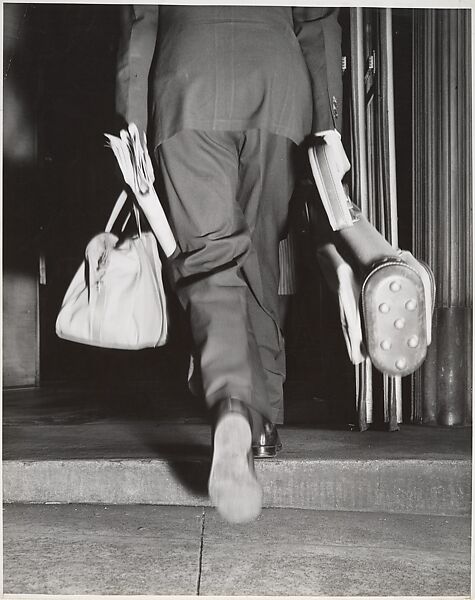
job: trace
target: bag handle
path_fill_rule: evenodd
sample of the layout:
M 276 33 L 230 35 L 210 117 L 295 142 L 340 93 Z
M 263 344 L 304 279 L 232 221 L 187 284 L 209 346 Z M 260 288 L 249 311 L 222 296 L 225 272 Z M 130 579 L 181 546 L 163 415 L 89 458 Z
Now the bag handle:
M 105 227 L 105 232 L 110 233 L 126 201 L 128 196 L 127 192 L 124 189 L 119 196 L 112 210 L 111 214 Z M 133 210 L 135 217 L 137 225 L 139 236 L 141 236 L 140 213 L 134 202 L 133 206 Z M 131 215 L 130 211 L 126 218 L 122 227 L 122 231 L 124 230 L 127 223 Z
M 105 227 L 105 232 L 110 233 L 124 205 L 128 195 L 124 189 L 119 196 L 112 210 L 112 212 L 107 223 Z

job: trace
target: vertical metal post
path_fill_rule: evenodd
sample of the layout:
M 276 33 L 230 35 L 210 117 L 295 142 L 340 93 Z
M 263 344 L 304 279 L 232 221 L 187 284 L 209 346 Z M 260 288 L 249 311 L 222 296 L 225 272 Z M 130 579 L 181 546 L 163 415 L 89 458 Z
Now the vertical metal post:
M 351 70 L 352 74 L 353 194 L 355 201 L 368 219 L 388 240 L 394 247 L 398 248 L 394 113 L 392 27 L 392 14 L 390 9 L 374 11 L 357 8 L 351 10 Z M 371 363 L 367 361 L 356 368 L 356 398 L 360 430 L 373 421 L 373 388 Z M 400 379 L 383 376 L 383 386 L 384 416 L 390 430 L 395 430 L 402 419 L 402 392 Z
M 382 184 L 382 190 L 381 201 L 384 208 L 384 230 L 386 238 L 394 248 L 398 249 L 398 218 L 396 172 L 395 130 L 394 109 L 393 66 L 392 9 L 383 9 L 380 13 L 380 33 L 379 37 L 380 51 L 380 64 L 379 87 L 381 96 L 379 125 L 381 133 L 381 164 L 380 169 Z M 402 387 L 400 378 L 384 376 L 383 381 L 384 391 L 385 419 L 389 424 L 389 430 L 398 430 L 398 423 L 402 422 Z
M 363 38 L 364 33 L 362 8 L 352 8 L 350 23 L 351 47 L 351 71 L 352 83 L 351 87 L 352 93 L 351 103 L 352 111 L 352 191 L 353 199 L 365 215 L 369 215 L 368 170 L 366 139 L 366 125 L 365 76 L 365 62 Z M 372 369 L 370 360 L 365 360 L 362 364 L 355 366 L 355 395 L 359 429 L 363 431 L 367 429 L 368 425 L 372 420 Z

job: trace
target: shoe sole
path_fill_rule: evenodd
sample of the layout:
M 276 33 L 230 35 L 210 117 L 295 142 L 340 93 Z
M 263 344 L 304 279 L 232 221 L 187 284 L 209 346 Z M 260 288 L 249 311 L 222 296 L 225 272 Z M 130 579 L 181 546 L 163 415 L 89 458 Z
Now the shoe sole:
M 400 262 L 387 262 L 372 271 L 363 284 L 361 297 L 364 332 L 367 351 L 374 366 L 381 372 L 391 376 L 405 376 L 414 372 L 424 361 L 427 351 L 427 334 L 425 296 L 422 282 L 418 273 L 408 265 Z
M 211 501 L 223 518 L 232 523 L 244 523 L 254 520 L 260 514 L 262 506 L 262 489 L 248 460 L 251 449 L 251 430 L 248 422 L 242 415 L 230 413 L 224 416 L 217 425 L 214 436 L 214 447 L 213 458 L 208 486 Z

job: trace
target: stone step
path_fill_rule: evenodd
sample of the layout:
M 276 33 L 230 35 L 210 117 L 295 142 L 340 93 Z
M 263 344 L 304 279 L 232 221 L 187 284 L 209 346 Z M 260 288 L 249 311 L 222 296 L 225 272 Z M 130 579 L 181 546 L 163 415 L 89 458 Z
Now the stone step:
M 403 426 L 398 433 L 371 431 L 363 433 L 339 430 L 282 426 L 280 430 L 284 448 L 277 458 L 256 461 L 256 471 L 264 487 L 264 507 L 460 516 L 470 515 L 471 493 L 471 430 Z M 60 503 L 139 504 L 208 506 L 206 487 L 210 464 L 210 427 L 196 419 L 188 422 L 115 421 L 53 425 L 12 423 L 4 427 L 3 496 L 5 503 Z

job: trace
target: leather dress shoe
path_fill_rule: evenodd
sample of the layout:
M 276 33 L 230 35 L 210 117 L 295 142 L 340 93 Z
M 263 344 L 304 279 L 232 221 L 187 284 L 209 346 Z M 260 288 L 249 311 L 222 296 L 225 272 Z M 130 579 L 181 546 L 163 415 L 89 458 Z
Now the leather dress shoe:
M 258 440 L 252 443 L 252 451 L 255 458 L 268 458 L 275 457 L 277 453 L 282 449 L 282 444 L 275 424 L 268 420 L 264 420 L 263 429 Z
M 250 416 L 246 405 L 238 400 L 231 398 L 222 401 L 217 405 L 213 442 L 213 456 L 208 486 L 211 501 L 223 518 L 232 523 L 242 523 L 254 520 L 260 513 L 262 506 L 262 489 L 255 474 L 251 446 L 252 438 Z

